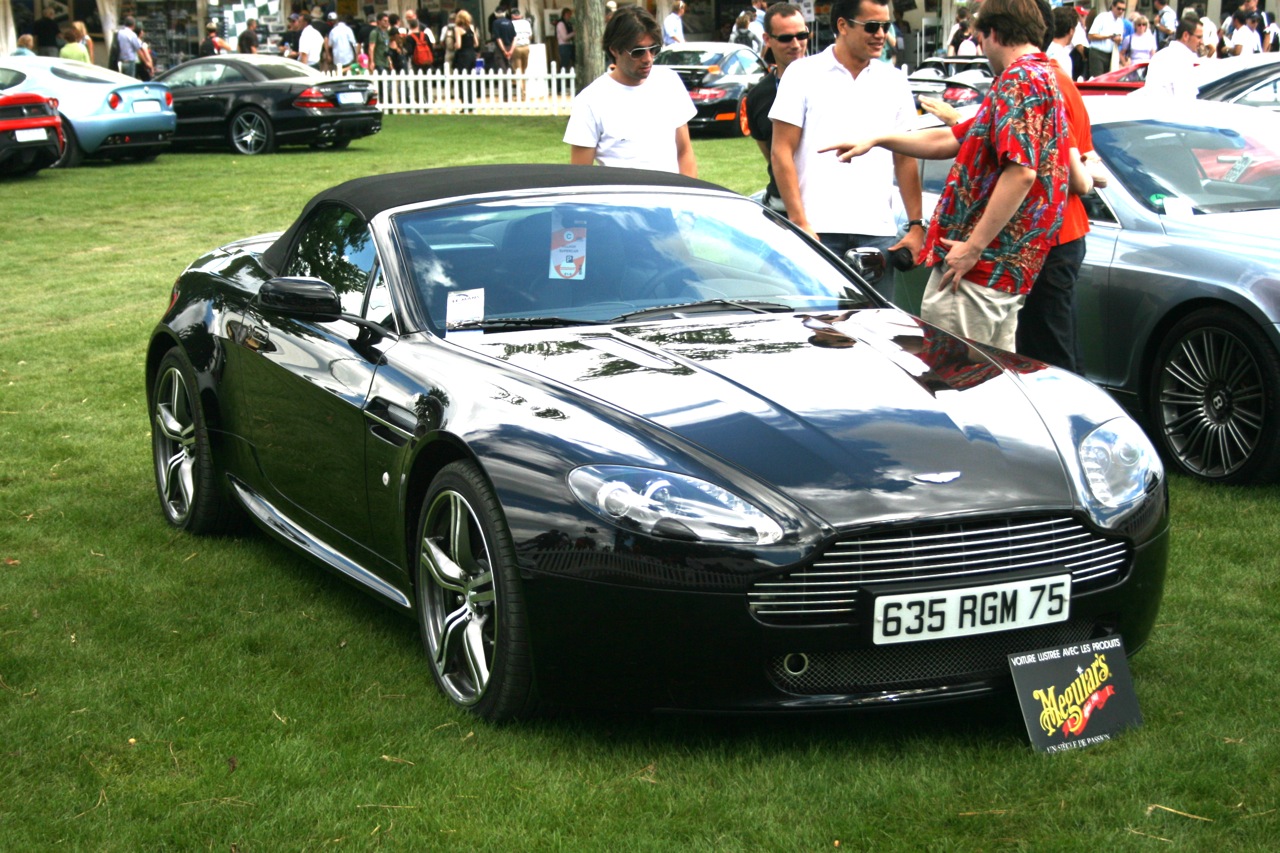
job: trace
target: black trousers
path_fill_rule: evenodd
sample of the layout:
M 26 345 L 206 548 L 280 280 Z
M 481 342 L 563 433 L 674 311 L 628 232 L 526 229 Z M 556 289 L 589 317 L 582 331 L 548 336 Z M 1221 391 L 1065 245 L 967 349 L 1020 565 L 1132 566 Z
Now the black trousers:
M 1083 360 L 1077 334 L 1074 288 L 1085 256 L 1086 238 L 1082 237 L 1051 248 L 1019 314 L 1016 336 L 1017 353 L 1078 373 L 1083 373 Z

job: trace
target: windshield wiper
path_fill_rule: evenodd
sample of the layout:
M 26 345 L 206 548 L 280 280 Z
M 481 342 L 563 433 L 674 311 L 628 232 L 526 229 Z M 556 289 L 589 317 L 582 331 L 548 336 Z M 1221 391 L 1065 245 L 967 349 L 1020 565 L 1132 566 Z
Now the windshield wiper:
M 705 308 L 724 307 L 762 314 L 793 311 L 793 307 L 788 305 L 754 300 L 738 301 L 722 298 L 715 298 L 706 300 L 653 307 L 623 314 L 613 318 L 608 322 L 621 322 L 648 317 L 667 315 L 682 317 L 686 311 L 698 311 Z
M 449 325 L 445 331 L 477 329 L 488 331 L 517 328 L 552 328 L 570 326 L 598 325 L 599 321 L 551 316 L 538 316 L 536 317 L 502 317 L 471 320 Z

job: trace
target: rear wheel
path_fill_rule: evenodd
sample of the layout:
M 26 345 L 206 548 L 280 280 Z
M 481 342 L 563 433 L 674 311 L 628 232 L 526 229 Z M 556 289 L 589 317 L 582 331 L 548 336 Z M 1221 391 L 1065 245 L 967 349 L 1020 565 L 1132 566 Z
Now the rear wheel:
M 444 467 L 432 482 L 419 517 L 415 574 L 415 603 L 424 646 L 438 686 L 452 704 L 490 721 L 503 722 L 531 714 L 536 703 L 526 617 L 514 550 L 498 501 L 479 470 L 471 462 L 459 461 Z
M 63 151 L 60 157 L 54 165 L 58 168 L 73 168 L 82 164 L 84 157 L 84 152 L 70 123 L 64 116 L 63 121 L 64 145 Z
M 1202 479 L 1228 483 L 1264 482 L 1274 479 L 1280 466 L 1280 356 L 1255 323 L 1227 308 L 1212 308 L 1193 313 L 1177 323 L 1160 344 L 1153 370 L 1148 401 L 1157 439 L 1167 458 L 1182 472 Z
M 151 397 L 154 471 L 159 499 L 166 519 L 173 526 L 195 534 L 221 533 L 230 528 L 235 517 L 234 509 L 219 488 L 204 414 L 196 389 L 193 370 L 180 350 L 175 347 L 165 355 L 156 374 Z
M 229 133 L 230 142 L 234 150 L 238 153 L 251 156 L 273 152 L 275 145 L 275 134 L 270 118 L 261 110 L 254 108 L 246 108 L 235 114 L 231 122 Z

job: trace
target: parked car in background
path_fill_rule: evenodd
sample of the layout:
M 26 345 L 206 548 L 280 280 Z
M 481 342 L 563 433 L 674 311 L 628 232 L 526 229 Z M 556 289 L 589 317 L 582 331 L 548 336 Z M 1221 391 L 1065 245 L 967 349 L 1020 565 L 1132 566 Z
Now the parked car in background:
M 1107 72 L 1087 80 L 1076 81 L 1076 86 L 1081 95 L 1128 95 L 1145 85 L 1147 62 L 1139 62 L 1131 65 Z
M 916 101 L 917 111 L 923 113 L 919 105 L 920 96 L 941 100 L 958 108 L 979 104 L 994 81 L 994 77 L 988 61 L 985 57 L 927 57 L 920 66 L 908 74 L 908 84 Z
M 1129 652 L 1146 642 L 1159 609 L 1169 544 L 1164 468 L 1143 432 L 1108 394 L 1075 375 L 961 340 L 884 303 L 854 271 L 789 222 L 736 193 L 674 174 L 529 164 L 420 171 L 358 178 L 315 196 L 285 232 L 244 239 L 200 257 L 179 276 L 145 356 L 155 482 L 164 519 L 181 531 L 211 533 L 245 512 L 270 534 L 418 622 L 432 675 L 450 703 L 486 719 L 513 719 L 547 703 L 591 706 L 777 712 L 896 706 L 978 696 L 1010 687 L 1008 654 L 1121 633 Z
M 64 140 L 61 120 L 56 111 L 56 102 L 35 93 L 23 93 L 11 95 L 0 94 L 0 174 L 15 175 L 33 173 L 56 163 L 62 154 Z
M 297 61 L 269 55 L 228 54 L 192 59 L 159 75 L 157 80 L 171 87 L 178 119 L 175 145 L 228 145 L 237 153 L 248 155 L 270 153 L 282 144 L 306 144 L 321 148 L 345 149 L 352 141 L 381 131 L 381 118 L 375 84 L 366 77 L 328 77 Z
M 1228 64 L 1242 58 L 1246 61 L 1241 66 L 1226 74 L 1215 75 L 1212 79 L 1205 79 L 1200 85 L 1198 98 L 1203 99 L 1259 107 L 1280 113 L 1280 53 L 1267 53 L 1221 61 Z
M 1200 100 L 1193 110 L 1175 111 L 1161 98 L 1086 97 L 1094 145 L 1109 174 L 1108 184 L 1084 197 L 1092 225 L 1076 294 L 1086 376 L 1108 389 L 1142 420 L 1174 469 L 1203 480 L 1233 484 L 1269 482 L 1280 478 L 1280 219 L 1280 116 L 1266 110 Z M 923 167 L 927 213 L 942 190 L 950 163 L 934 160 Z
M 24 56 L 0 57 L 0 94 L 33 93 L 56 100 L 65 142 L 58 166 L 75 167 L 86 157 L 152 159 L 169 146 L 176 122 L 168 87 L 155 81 L 144 83 L 114 71 L 72 60 Z
M 746 92 L 769 72 L 761 57 L 748 47 L 731 43 L 709 42 L 685 42 L 664 47 L 657 55 L 654 63 L 670 67 L 680 75 L 697 110 L 697 115 L 688 123 L 691 130 L 718 130 L 730 134 L 748 135 L 746 112 Z

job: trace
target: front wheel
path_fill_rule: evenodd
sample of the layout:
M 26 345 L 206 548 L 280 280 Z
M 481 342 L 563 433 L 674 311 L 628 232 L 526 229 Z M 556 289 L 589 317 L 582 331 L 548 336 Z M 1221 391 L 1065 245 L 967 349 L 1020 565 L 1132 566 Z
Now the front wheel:
M 1280 464 L 1280 357 L 1258 326 L 1236 312 L 1225 308 L 1211 308 L 1190 314 L 1177 323 L 1159 345 L 1153 371 L 1148 400 L 1157 440 L 1168 459 L 1184 473 L 1205 480 L 1235 484 L 1265 482 L 1274 479 Z
M 515 551 L 497 499 L 479 470 L 471 462 L 459 461 L 444 467 L 432 482 L 419 516 L 414 587 L 418 622 L 435 681 L 451 703 L 486 720 L 504 722 L 532 714 L 536 700 L 525 610 L 516 564 Z
M 256 155 L 269 153 L 275 149 L 275 134 L 270 118 L 263 112 L 255 108 L 247 108 L 239 112 L 233 117 L 229 132 L 230 142 L 235 151 L 244 155 Z
M 194 534 L 218 533 L 230 529 L 235 517 L 233 507 L 220 489 L 216 479 L 216 469 L 203 409 L 196 390 L 194 373 L 184 355 L 175 347 L 165 355 L 156 374 L 151 395 L 154 474 L 161 506 L 167 521 L 173 526 Z

